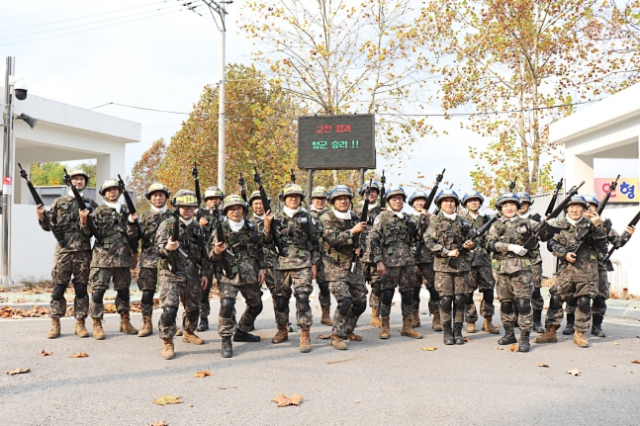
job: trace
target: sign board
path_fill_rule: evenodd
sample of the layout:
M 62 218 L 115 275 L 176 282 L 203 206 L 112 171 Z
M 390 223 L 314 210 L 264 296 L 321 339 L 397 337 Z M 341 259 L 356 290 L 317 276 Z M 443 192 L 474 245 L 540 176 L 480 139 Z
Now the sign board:
M 639 180 L 638 178 L 620 178 L 618 181 L 618 185 L 610 197 L 609 202 L 614 203 L 638 203 L 639 198 L 637 193 Z M 596 191 L 598 200 L 603 200 L 609 190 L 611 182 L 615 181 L 615 177 L 610 178 L 594 178 L 594 187 Z
M 375 136 L 375 114 L 365 115 L 309 116 L 298 117 L 298 167 L 302 169 L 355 169 L 360 168 L 375 169 L 376 165 Z

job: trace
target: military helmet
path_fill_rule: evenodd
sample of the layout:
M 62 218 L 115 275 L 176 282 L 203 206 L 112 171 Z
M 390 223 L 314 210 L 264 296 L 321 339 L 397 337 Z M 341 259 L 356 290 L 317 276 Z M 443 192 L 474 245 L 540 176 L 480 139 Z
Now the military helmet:
M 198 203 L 195 192 L 188 190 L 184 189 L 180 189 L 175 195 L 171 201 L 171 205 L 174 207 L 198 207 Z
M 396 187 L 390 187 L 387 191 L 385 197 L 387 200 L 395 195 L 400 195 L 403 197 L 403 201 L 406 201 L 407 197 L 405 192 L 403 188 L 398 186 L 394 186 Z
M 321 186 L 315 186 L 312 191 L 311 198 L 327 198 L 329 197 L 329 193 L 325 187 Z
M 586 196 L 584 197 L 588 204 L 593 204 L 598 208 L 600 204 L 600 202 L 597 198 L 596 196 Z
M 244 211 L 246 212 L 247 210 L 247 205 L 244 201 L 240 195 L 234 194 L 232 194 L 224 198 L 224 203 L 223 212 L 225 215 L 227 211 L 230 207 L 239 205 L 242 206 Z
M 88 173 L 81 169 L 73 169 L 68 172 L 68 175 L 72 178 L 75 176 L 83 176 L 85 179 L 85 186 L 89 183 L 90 177 Z
M 577 204 L 582 205 L 585 209 L 586 211 L 589 207 L 589 205 L 585 197 L 579 194 L 577 194 L 572 197 L 571 198 L 565 209 L 565 210 L 571 205 Z
M 281 199 L 283 200 L 288 196 L 296 195 L 300 195 L 303 199 L 305 196 L 304 192 L 301 186 L 297 184 L 286 184 L 281 193 Z
M 465 208 L 467 203 L 467 202 L 474 199 L 478 199 L 480 201 L 480 205 L 482 205 L 483 204 L 485 199 L 484 198 L 478 191 L 473 191 L 471 192 L 465 193 L 462 200 L 462 204 Z
M 450 189 L 442 189 L 436 197 L 435 201 L 437 206 L 439 208 L 443 200 L 447 198 L 453 198 L 457 207 L 460 203 L 460 199 L 458 195 L 454 190 Z
M 520 199 L 517 194 L 509 192 L 501 195 L 496 202 L 496 207 L 499 211 L 500 210 L 503 204 L 507 202 L 512 202 L 516 204 L 518 209 L 520 209 L 522 205 L 522 203 Z
M 250 196 L 248 200 L 248 204 L 251 206 L 254 200 L 259 199 L 261 199 L 261 196 L 260 191 L 253 191 L 250 195 Z
M 206 200 L 209 198 L 213 198 L 217 197 L 223 199 L 225 197 L 224 193 L 221 189 L 216 186 L 211 186 L 207 188 L 206 187 L 205 193 L 203 199 Z
M 359 193 L 362 197 L 369 186 L 370 181 L 366 181 L 360 188 Z M 374 180 L 372 181 L 371 182 L 371 187 L 372 191 L 373 189 L 377 190 L 378 194 L 380 193 L 380 187 L 379 183 Z
M 120 190 L 120 185 L 119 180 L 112 178 L 108 178 L 102 185 L 99 191 L 99 194 L 104 197 L 105 197 L 105 191 L 110 188 L 115 187 L 119 188 Z
M 416 192 L 415 192 L 409 197 L 408 202 L 409 205 L 412 206 L 414 201 L 419 198 L 424 198 L 426 202 L 427 198 L 428 200 L 428 195 L 426 192 L 422 191 L 418 191 Z
M 161 183 L 157 182 L 153 182 L 147 189 L 145 193 L 145 198 L 150 199 L 152 193 L 157 191 L 164 192 L 167 198 L 170 198 L 171 193 L 167 187 Z
M 531 205 L 535 204 L 534 203 L 534 200 L 528 193 L 524 192 L 519 192 L 515 194 L 519 197 L 519 198 L 522 204 L 524 203 L 528 203 Z
M 336 185 L 331 190 L 328 197 L 330 202 L 333 203 L 333 202 L 337 197 L 344 196 L 348 196 L 350 200 L 354 197 L 349 187 L 345 185 Z

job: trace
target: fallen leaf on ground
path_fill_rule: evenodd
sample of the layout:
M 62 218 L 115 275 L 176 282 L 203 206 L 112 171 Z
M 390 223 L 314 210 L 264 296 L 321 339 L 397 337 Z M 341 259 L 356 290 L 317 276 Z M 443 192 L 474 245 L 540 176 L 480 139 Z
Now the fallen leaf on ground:
M 78 352 L 80 353 L 73 354 L 69 357 L 72 358 L 85 358 L 89 356 L 86 352 Z
M 361 400 L 357 400 L 354 402 L 359 403 L 361 402 Z
M 178 397 L 167 395 L 166 395 L 153 401 L 154 404 L 161 405 L 163 406 L 169 404 L 175 404 L 182 403 L 181 398 L 182 397 Z
M 238 387 L 235 385 L 232 386 L 220 387 L 219 388 L 219 389 L 224 390 L 236 388 Z
M 578 369 L 574 369 L 566 372 L 568 373 L 566 374 L 571 374 L 573 376 L 580 376 L 581 374 L 581 373 Z
M 325 363 L 327 364 L 335 364 L 348 362 L 353 361 L 359 359 L 356 357 L 352 358 L 349 358 L 341 360 L 331 361 Z
M 438 349 L 435 347 L 422 347 L 421 349 L 424 351 L 434 351 Z
M 15 303 L 28 303 L 29 301 L 27 299 L 19 298 L 15 300 Z
M 619 343 L 617 342 L 613 342 L 614 345 L 619 345 Z
M 281 392 L 277 395 L 278 396 L 270 401 L 278 403 L 278 407 L 283 407 L 291 405 L 294 405 L 299 406 L 301 401 L 304 400 L 302 396 L 298 394 L 295 394 L 290 398 L 287 397 Z
M 493 348 L 496 350 L 500 350 L 501 351 L 505 349 L 498 347 Z
M 469 337 L 464 337 L 464 341 L 466 342 L 470 342 L 473 340 Z
M 539 367 L 549 368 L 549 365 L 544 363 L 539 363 L 538 366 Z
M 14 368 L 16 369 L 7 372 L 6 374 L 11 375 L 11 376 L 14 375 L 18 374 L 29 373 L 30 371 L 30 369 L 29 368 L 25 369 L 21 369 L 18 367 Z
M 614 364 L 607 364 L 611 367 L 616 367 L 616 365 Z
M 188 407 L 192 408 L 194 406 L 191 404 L 187 404 L 187 408 Z
M 509 351 L 514 352 L 518 351 L 517 350 L 517 345 L 514 343 L 509 346 Z
M 208 371 L 200 371 L 194 374 L 195 379 L 196 378 L 202 378 L 210 376 L 213 374 Z
M 53 352 L 47 352 L 43 349 L 41 353 L 38 354 L 38 356 L 52 356 L 53 354 Z
M 320 334 L 315 337 L 318 339 L 322 339 L 326 340 L 327 339 L 331 339 L 331 335 L 326 335 Z
M 150 426 L 168 426 L 168 423 L 165 421 L 158 421 L 158 422 L 147 424 Z
M 636 364 L 640 364 L 640 359 L 636 359 L 632 360 L 632 363 Z

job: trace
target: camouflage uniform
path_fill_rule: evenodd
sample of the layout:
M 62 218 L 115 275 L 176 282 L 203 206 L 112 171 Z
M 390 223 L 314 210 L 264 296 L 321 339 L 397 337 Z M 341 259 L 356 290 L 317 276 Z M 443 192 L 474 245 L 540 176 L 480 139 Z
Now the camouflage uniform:
M 211 312 L 210 300 L 209 300 L 214 278 L 217 280 L 220 274 L 220 266 L 218 262 L 213 260 L 207 256 L 208 257 L 203 258 L 203 264 L 204 276 L 206 276 L 208 281 L 207 286 L 202 292 L 202 297 L 199 305 L 200 317 L 200 321 L 206 320 L 208 329 L 208 318 Z M 212 210 L 203 208 L 198 213 L 209 222 L 202 228 L 205 236 L 205 241 L 210 241 L 212 235 L 218 224 L 222 219 L 219 214 L 215 214 Z
M 476 246 L 471 252 L 471 270 L 465 302 L 465 318 L 468 323 L 473 323 L 478 320 L 478 316 L 473 296 L 475 290 L 478 289 L 483 295 L 483 299 L 480 307 L 481 315 L 485 318 L 492 318 L 495 312 L 495 308 L 493 304 L 493 294 L 496 283 L 493 274 L 491 258 L 486 248 L 486 234 L 475 241 Z M 475 218 L 472 214 L 468 213 L 464 216 L 464 220 L 470 225 L 472 229 L 478 229 L 489 221 L 489 216 L 478 214 Z
M 321 245 L 320 254 L 321 260 L 318 265 L 317 269 L 317 273 L 316 282 L 318 285 L 320 291 L 319 294 L 319 301 L 321 307 L 329 307 L 331 304 L 331 293 L 329 287 L 329 282 L 325 276 L 324 265 L 324 258 L 326 254 Z M 311 207 L 309 212 L 317 221 L 325 213 L 329 210 L 326 208 L 319 211 Z
M 63 241 L 62 245 L 57 242 L 54 254 L 54 262 L 51 275 L 53 286 L 52 296 L 50 304 L 50 317 L 55 318 L 64 317 L 66 312 L 66 300 L 63 296 L 70 280 L 73 284 L 75 293 L 74 304 L 74 315 L 77 320 L 84 320 L 87 316 L 89 309 L 89 298 L 87 292 L 91 259 L 91 237 L 81 232 L 79 220 L 79 207 L 72 194 L 55 199 L 50 209 L 47 213 L 53 230 L 40 221 L 40 226 L 46 231 L 52 231 Z M 93 211 L 97 206 L 96 202 L 83 196 L 85 203 Z
M 274 312 L 275 310 L 275 303 L 276 299 L 275 292 L 275 278 L 274 267 L 277 254 L 271 245 L 264 244 L 262 249 L 263 251 L 263 257 L 265 269 L 265 283 L 267 288 L 270 292 L 272 297 L 272 301 L 274 305 Z M 258 216 L 252 213 L 252 217 L 250 220 L 254 223 L 260 234 L 262 234 L 264 230 L 264 216 Z
M 416 268 L 417 279 L 416 286 L 414 291 L 418 293 L 414 295 L 414 310 L 419 310 L 420 300 L 419 293 L 423 282 L 430 294 L 430 298 L 428 304 L 429 312 L 433 315 L 437 310 L 439 313 L 439 296 L 435 288 L 435 273 L 433 269 L 434 259 L 430 252 L 423 245 L 419 253 L 416 257 Z M 412 218 L 420 226 L 424 228 L 423 235 L 425 234 L 430 222 L 430 217 L 425 220 L 422 212 L 418 212 L 414 211 Z
M 377 312 L 379 308 L 382 277 L 378 275 L 377 270 L 370 247 L 369 240 L 370 231 L 375 219 L 381 212 L 381 207 L 377 204 L 373 206 L 369 206 L 367 221 L 368 228 L 361 233 L 360 239 L 361 249 L 363 253 L 361 260 L 365 281 L 371 286 L 371 293 L 369 299 L 369 306 Z M 353 212 L 358 218 L 362 217 L 362 211 L 364 207 L 364 201 L 360 201 L 354 208 Z

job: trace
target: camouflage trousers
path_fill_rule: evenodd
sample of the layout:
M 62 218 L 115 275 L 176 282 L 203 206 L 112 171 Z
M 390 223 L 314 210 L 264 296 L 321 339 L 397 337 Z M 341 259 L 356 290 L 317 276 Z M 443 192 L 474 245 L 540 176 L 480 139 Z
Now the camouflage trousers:
M 519 312 L 517 321 L 519 326 L 522 331 L 531 331 L 533 326 L 533 313 L 530 307 L 530 301 L 533 290 L 532 275 L 531 270 L 523 270 L 510 274 L 498 274 L 497 285 L 497 293 L 501 303 L 501 320 L 503 324 L 510 323 L 515 325 L 516 317 L 513 305 L 519 298 L 527 302 L 521 302 L 529 305 L 528 313 Z
M 439 295 L 435 288 L 435 273 L 433 269 L 433 263 L 420 263 L 415 266 L 417 278 L 416 289 L 418 289 L 418 294 L 417 301 L 415 296 L 413 309 L 419 309 L 420 302 L 419 295 L 419 290 L 424 282 L 425 287 L 430 295 L 428 306 L 430 315 L 439 310 Z
M 76 252 L 66 252 L 58 253 L 54 258 L 54 265 L 52 269 L 52 282 L 55 288 L 60 285 L 59 290 L 66 289 L 70 282 L 72 282 L 75 290 L 74 306 L 74 315 L 76 319 L 84 319 L 88 316 L 89 306 L 89 297 L 87 293 L 87 288 L 89 277 L 91 259 L 92 255 L 90 251 L 78 251 Z M 66 300 L 64 297 L 64 291 L 59 291 L 52 294 L 52 298 L 50 304 L 50 317 L 55 318 L 65 317 L 66 312 Z
M 208 281 L 207 287 L 202 291 L 202 296 L 199 305 L 200 318 L 208 318 L 211 312 L 210 297 L 210 293 L 212 289 L 213 285 L 214 277 L 216 277 L 216 281 L 219 283 L 216 276 L 215 271 L 217 265 L 215 263 L 207 261 L 205 268 L 205 275 Z
M 484 293 L 488 291 L 493 292 L 496 284 L 493 275 L 493 268 L 489 265 L 482 265 L 480 266 L 473 266 L 469 276 L 469 280 L 465 304 L 465 320 L 469 323 L 478 321 L 478 313 L 472 296 L 477 288 L 483 295 L 483 300 L 481 301 L 480 310 L 482 317 L 492 317 L 496 311 L 491 297 L 488 304 Z
M 115 267 L 111 268 L 91 268 L 89 280 L 91 294 L 90 307 L 91 317 L 98 319 L 103 318 L 104 310 L 103 298 L 105 293 L 109 288 L 109 283 L 113 280 L 114 289 L 117 293 L 115 304 L 117 313 L 121 315 L 130 311 L 130 295 L 131 275 L 130 268 L 126 267 Z
M 594 282 L 589 281 L 576 283 L 562 278 L 562 273 L 558 278 L 557 282 L 549 292 L 553 295 L 557 295 L 563 303 L 566 302 L 567 306 L 567 314 L 575 313 L 575 322 L 574 329 L 580 332 L 587 332 L 591 327 L 591 316 L 593 312 L 590 307 L 589 312 L 584 312 L 577 307 L 577 300 L 581 297 L 588 297 L 592 300 L 599 295 L 598 289 L 602 278 L 599 274 L 598 281 Z M 559 327 L 563 321 L 564 313 L 562 307 L 562 303 L 557 309 L 548 308 L 545 325 L 555 324 Z
M 239 286 L 235 286 L 221 281 L 219 286 L 221 305 L 219 315 L 219 321 L 218 332 L 221 337 L 231 337 L 236 326 L 235 315 L 235 302 L 238 292 L 242 294 L 246 304 L 245 310 L 237 326 L 239 330 L 246 333 L 251 331 L 257 316 L 262 310 L 262 299 L 261 301 L 262 292 L 260 288 L 257 284 L 246 284 Z M 226 303 L 223 299 L 227 299 L 230 303 Z
M 542 311 L 544 307 L 544 300 L 540 294 L 540 292 L 534 290 L 539 290 L 542 286 L 542 262 L 532 265 L 531 269 L 532 273 L 532 278 L 534 291 L 531 300 L 531 306 L 534 311 Z
M 598 284 L 596 290 L 596 299 L 602 299 L 602 303 L 594 303 L 591 310 L 593 315 L 597 315 L 604 316 L 606 312 L 606 301 L 610 296 L 610 283 L 608 279 L 608 274 L 606 270 L 600 268 L 599 273 L 599 277 Z
M 332 330 L 332 334 L 345 338 L 348 333 L 352 333 L 355 328 L 359 317 L 366 309 L 367 299 L 366 300 L 367 290 L 363 282 L 355 283 L 339 281 L 337 282 L 330 282 L 329 285 L 331 292 L 337 300 L 337 304 L 334 315 Z
M 153 298 L 151 299 L 151 303 L 145 303 L 144 292 L 147 291 L 151 291 L 155 293 L 157 290 L 157 278 L 158 272 L 157 268 L 145 268 L 141 267 L 139 271 L 137 284 L 139 288 L 143 293 L 143 297 L 141 303 L 141 311 L 143 315 L 147 316 L 151 316 L 153 311 Z
M 375 263 L 368 263 L 362 262 L 362 266 L 365 280 L 371 287 L 371 291 L 369 301 L 369 306 L 373 309 L 379 309 L 382 277 L 378 275 L 377 271 L 377 267 Z
M 409 266 L 387 267 L 386 274 L 382 277 L 380 303 L 379 308 L 379 312 L 382 317 L 390 316 L 393 295 L 397 286 L 402 298 L 401 309 L 403 318 L 411 318 L 413 309 L 413 291 L 416 286 L 416 280 L 415 265 L 407 265 Z
M 276 310 L 276 324 L 287 326 L 289 318 L 289 301 L 293 293 L 296 300 L 297 318 L 297 322 L 302 326 L 311 326 L 313 323 L 313 317 L 309 301 L 309 297 L 313 290 L 311 279 L 311 268 L 301 268 L 303 269 L 283 270 L 275 270 L 275 284 L 273 292 Z
M 186 280 L 179 278 L 161 274 L 159 279 L 161 307 L 163 311 L 159 319 L 158 325 L 159 335 L 162 340 L 172 340 L 177 330 L 176 323 L 176 318 L 180 303 L 184 306 L 183 318 L 183 327 L 186 332 L 193 333 L 198 324 L 199 314 L 199 305 L 202 295 L 202 290 L 199 279 L 195 278 L 187 278 Z
M 464 272 L 452 273 L 436 271 L 434 280 L 436 289 L 440 298 L 440 303 L 441 321 L 444 323 L 450 323 L 452 320 L 452 306 L 454 296 L 464 296 L 467 291 L 470 272 Z M 464 322 L 464 306 L 454 308 L 453 322 Z

